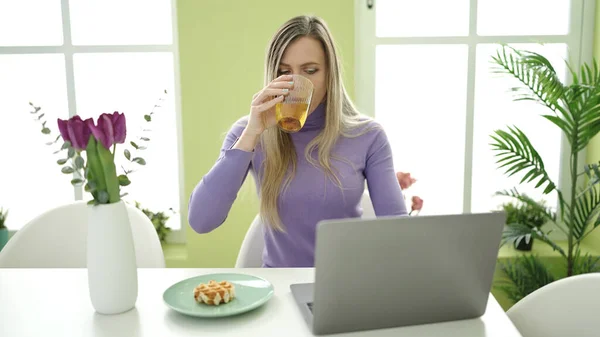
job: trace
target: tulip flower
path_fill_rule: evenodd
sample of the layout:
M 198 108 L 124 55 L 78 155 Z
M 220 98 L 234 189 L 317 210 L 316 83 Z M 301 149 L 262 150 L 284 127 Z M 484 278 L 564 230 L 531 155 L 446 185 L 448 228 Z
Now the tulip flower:
M 77 115 L 76 115 L 67 120 L 58 119 L 58 127 L 61 135 L 64 141 L 68 141 L 74 149 L 78 151 L 82 151 L 86 149 L 91 133 L 88 123 L 92 122 L 92 119 L 88 119 L 84 121 Z
M 419 211 L 422 209 L 423 205 L 423 199 L 417 196 L 413 196 L 411 200 L 412 201 L 411 212 Z
M 110 149 L 115 144 L 124 143 L 126 136 L 126 123 L 124 114 L 115 111 L 113 114 L 109 114 L 105 113 L 100 116 L 96 124 L 91 120 L 86 121 L 89 128 L 94 136 L 106 149 Z
M 410 173 L 398 172 L 397 171 L 396 176 L 400 185 L 402 189 L 403 190 L 407 189 L 418 180 L 412 178 Z

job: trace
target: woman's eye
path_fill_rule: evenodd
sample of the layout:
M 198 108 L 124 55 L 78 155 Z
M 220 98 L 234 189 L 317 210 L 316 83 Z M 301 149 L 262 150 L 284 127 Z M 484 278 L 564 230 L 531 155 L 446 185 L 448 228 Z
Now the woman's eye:
M 307 69 L 305 70 L 306 72 L 307 73 L 311 75 L 317 72 L 319 70 L 315 69 Z
M 289 74 L 289 70 L 279 70 L 279 74 L 281 75 L 285 75 Z

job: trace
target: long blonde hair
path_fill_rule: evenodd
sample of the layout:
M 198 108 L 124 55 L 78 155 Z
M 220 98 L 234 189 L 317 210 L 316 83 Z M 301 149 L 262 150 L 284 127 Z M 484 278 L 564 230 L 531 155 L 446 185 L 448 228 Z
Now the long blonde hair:
M 277 77 L 279 64 L 287 46 L 301 37 L 310 37 L 320 41 L 325 53 L 327 68 L 326 116 L 324 129 L 307 145 L 304 155 L 309 163 L 324 170 L 326 174 L 335 184 L 341 188 L 341 184 L 332 167 L 331 159 L 338 159 L 331 152 L 339 136 L 351 137 L 357 135 L 349 133 L 353 128 L 369 123 L 368 119 L 362 118 L 349 97 L 343 84 L 341 70 L 341 61 L 331 34 L 325 22 L 318 17 L 306 16 L 299 16 L 291 19 L 282 25 L 270 41 L 265 62 L 265 86 Z M 290 135 L 275 127 L 266 130 L 261 137 L 261 146 L 264 152 L 264 159 L 260 192 L 261 199 L 260 206 L 261 219 L 275 230 L 285 231 L 278 212 L 278 202 L 280 193 L 284 193 L 295 174 L 297 161 L 296 152 Z M 318 161 L 313 158 L 312 153 L 318 150 Z

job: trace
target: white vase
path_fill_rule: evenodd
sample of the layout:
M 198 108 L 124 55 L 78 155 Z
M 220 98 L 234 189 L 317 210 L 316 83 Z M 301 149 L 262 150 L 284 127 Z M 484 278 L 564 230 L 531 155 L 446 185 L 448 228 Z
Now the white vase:
M 126 206 L 122 200 L 116 203 L 103 205 L 88 205 L 87 267 L 88 273 L 88 282 L 90 298 L 93 306 L 98 313 L 105 314 L 118 314 L 129 310 L 133 308 L 137 299 L 138 288 L 136 258 L 130 222 Z

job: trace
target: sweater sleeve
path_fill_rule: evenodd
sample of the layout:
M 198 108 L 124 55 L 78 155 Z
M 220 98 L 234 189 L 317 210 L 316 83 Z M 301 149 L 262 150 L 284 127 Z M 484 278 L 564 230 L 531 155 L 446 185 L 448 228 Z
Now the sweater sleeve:
M 404 198 L 395 173 L 391 148 L 384 129 L 378 129 L 375 138 L 368 151 L 365 172 L 369 193 L 374 209 L 376 216 L 407 215 L 407 210 Z
M 209 233 L 218 227 L 225 221 L 241 187 L 245 180 L 249 171 L 254 153 L 232 148 L 235 144 L 244 128 L 244 122 L 240 121 L 234 125 L 228 133 L 222 145 L 218 159 L 209 172 L 204 175 L 191 194 L 189 202 L 188 215 L 188 221 L 191 227 L 198 233 Z

